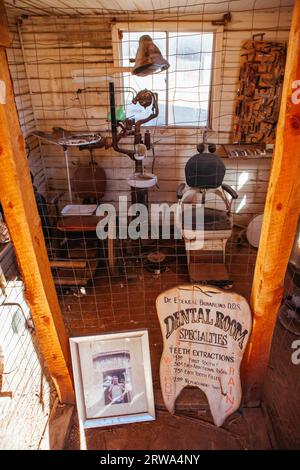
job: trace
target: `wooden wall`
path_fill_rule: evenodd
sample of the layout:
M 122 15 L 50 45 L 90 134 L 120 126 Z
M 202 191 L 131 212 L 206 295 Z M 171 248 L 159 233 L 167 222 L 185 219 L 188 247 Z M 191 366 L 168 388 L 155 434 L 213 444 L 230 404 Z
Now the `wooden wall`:
M 26 69 L 19 35 L 18 31 L 17 20 L 15 17 L 9 17 L 9 23 L 12 42 L 11 47 L 7 50 L 7 54 L 11 75 L 13 82 L 16 104 L 18 111 L 20 123 L 24 137 L 28 143 L 30 149 L 29 158 L 30 167 L 33 174 L 35 184 L 40 191 L 45 191 L 46 187 L 46 173 L 44 169 L 39 142 L 37 138 L 31 135 L 32 131 L 36 128 L 36 123 L 31 100 L 29 84 L 26 73 Z
M 21 28 L 28 74 L 32 94 L 31 99 L 35 123 L 38 129 L 48 132 L 54 126 L 75 130 L 100 130 L 106 135 L 110 125 L 106 121 L 108 111 L 107 78 L 107 68 L 113 65 L 113 46 L 111 36 L 111 18 L 107 16 L 86 18 L 46 17 L 32 17 L 24 20 Z M 218 85 L 221 90 L 221 103 L 219 120 L 215 134 L 210 136 L 210 140 L 220 143 L 229 142 L 231 133 L 233 112 L 239 72 L 241 44 L 255 33 L 266 32 L 265 39 L 285 41 L 288 37 L 291 14 L 291 8 L 252 12 L 234 13 L 232 22 L 225 28 L 223 39 L 221 73 L 221 81 Z M 159 180 L 159 190 L 151 191 L 151 200 L 161 202 L 176 202 L 176 188 L 180 182 L 184 181 L 184 167 L 187 159 L 195 153 L 196 143 L 202 140 L 200 129 L 168 128 L 154 128 L 156 159 L 155 171 Z M 259 159 L 248 161 L 226 159 L 225 163 L 227 167 L 226 182 L 234 186 L 239 192 L 239 198 L 234 206 L 237 211 L 236 222 L 244 224 L 252 215 L 263 212 L 271 159 Z M 106 170 L 108 181 L 105 201 L 116 201 L 118 194 L 130 194 L 126 179 L 133 169 L 133 164 L 128 157 L 119 155 L 110 149 L 96 151 L 96 159 Z M 65 164 L 62 150 L 58 147 L 41 140 L 42 157 L 47 179 L 47 188 L 49 192 L 67 189 Z M 86 85 L 103 87 L 103 91 L 96 93 L 80 94 L 80 103 L 75 91 L 85 85 L 72 82 L 72 75 L 80 69 L 86 76 L 91 73 L 91 69 L 103 77 L 103 81 Z M 88 162 L 88 152 L 72 149 L 69 153 L 71 162 Z M 131 14 L 130 17 L 119 16 L 118 21 L 146 20 L 145 14 L 141 17 Z M 145 168 L 151 171 L 152 159 L 149 155 Z M 198 20 L 195 15 L 191 17 L 185 16 L 183 20 Z M 27 86 L 21 81 L 22 92 Z M 62 202 L 68 202 L 67 193 Z M 20 73 L 25 72 L 19 64 Z

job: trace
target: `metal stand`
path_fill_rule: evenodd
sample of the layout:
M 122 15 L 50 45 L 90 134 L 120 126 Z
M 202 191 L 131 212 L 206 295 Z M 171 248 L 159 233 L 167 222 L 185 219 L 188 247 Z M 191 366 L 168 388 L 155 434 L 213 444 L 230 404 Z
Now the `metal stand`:
M 66 166 L 67 176 L 68 190 L 70 203 L 72 204 L 73 200 L 72 197 L 72 193 L 71 184 L 69 168 L 68 155 L 68 149 L 66 146 L 64 149 L 65 164 Z

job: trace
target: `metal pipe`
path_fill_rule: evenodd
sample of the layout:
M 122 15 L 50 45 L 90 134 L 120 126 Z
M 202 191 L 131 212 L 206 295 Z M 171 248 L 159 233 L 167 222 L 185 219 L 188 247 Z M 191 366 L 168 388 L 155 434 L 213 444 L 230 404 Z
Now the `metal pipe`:
M 134 152 L 130 150 L 120 148 L 118 145 L 117 124 L 116 113 L 115 92 L 114 82 L 109 82 L 109 88 L 110 108 L 111 120 L 112 142 L 112 146 L 114 150 L 120 153 L 122 153 L 129 156 L 133 161 L 134 159 Z
M 114 149 L 116 145 L 117 147 L 117 129 L 116 114 L 115 95 L 114 84 L 113 82 L 109 82 L 109 87 L 110 105 L 111 125 L 112 137 L 112 141 L 113 147 Z
M 65 164 L 66 164 L 67 178 L 67 179 L 68 186 L 69 198 L 71 205 L 73 201 L 72 197 L 72 193 L 70 177 L 69 167 L 68 158 L 68 149 L 66 148 L 64 148 Z

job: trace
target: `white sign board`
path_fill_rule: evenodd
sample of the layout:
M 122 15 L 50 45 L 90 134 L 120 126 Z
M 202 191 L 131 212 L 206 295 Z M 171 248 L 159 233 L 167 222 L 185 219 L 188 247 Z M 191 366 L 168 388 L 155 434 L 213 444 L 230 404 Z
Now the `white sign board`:
M 241 400 L 240 365 L 251 330 L 251 312 L 247 301 L 240 295 L 223 291 L 210 286 L 182 285 L 168 290 L 160 294 L 156 301 L 156 305 L 164 342 L 164 346 L 160 366 L 160 377 L 162 393 L 165 404 L 170 413 L 174 413 L 176 399 L 185 386 L 198 386 L 206 395 L 215 424 L 220 427 L 227 417 L 239 408 Z

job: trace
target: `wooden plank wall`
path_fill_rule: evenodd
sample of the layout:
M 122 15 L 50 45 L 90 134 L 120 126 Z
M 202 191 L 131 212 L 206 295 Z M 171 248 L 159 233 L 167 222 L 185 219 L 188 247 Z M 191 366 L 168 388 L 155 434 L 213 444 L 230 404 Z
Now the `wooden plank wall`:
M 17 23 L 17 19 L 13 16 L 8 17 L 12 42 L 11 47 L 7 49 L 7 55 L 14 88 L 15 98 L 17 108 L 21 127 L 24 137 L 28 143 L 30 148 L 29 161 L 31 171 L 34 176 L 34 182 L 39 191 L 44 192 L 46 188 L 46 173 L 44 169 L 39 142 L 37 138 L 31 135 L 31 133 L 36 127 L 36 123 L 32 105 L 28 82 L 22 49 L 18 32 Z
M 108 110 L 108 96 L 105 90 L 108 85 L 106 69 L 113 65 L 111 30 L 111 17 L 94 17 L 83 18 L 49 17 L 32 17 L 24 20 L 22 27 L 22 35 L 32 95 L 32 102 L 37 128 L 48 132 L 54 126 L 75 130 L 102 130 L 105 135 L 110 127 L 106 121 Z M 219 122 L 215 134 L 210 136 L 210 140 L 220 143 L 224 143 L 230 140 L 233 112 L 239 72 L 241 43 L 257 32 L 266 32 L 265 39 L 287 41 L 291 15 L 291 8 L 270 10 L 253 12 L 234 13 L 232 22 L 225 28 L 223 39 L 221 74 L 221 104 Z M 159 190 L 151 191 L 151 200 L 158 202 L 176 202 L 176 188 L 180 182 L 184 181 L 184 167 L 187 159 L 195 153 L 196 143 L 201 141 L 201 131 L 197 129 L 171 128 L 167 129 L 155 128 L 154 133 L 156 156 L 155 172 L 159 180 Z M 226 182 L 238 189 L 239 197 L 235 205 L 237 223 L 245 223 L 254 214 L 263 212 L 271 161 L 267 159 L 247 161 L 226 159 L 225 163 L 227 167 Z M 118 194 L 130 194 L 126 179 L 133 169 L 133 165 L 129 157 L 117 155 L 112 149 L 95 151 L 97 161 L 105 168 L 108 180 L 105 201 L 116 201 Z M 58 147 L 41 141 L 42 156 L 48 183 L 48 191 L 67 190 L 66 173 L 62 149 Z M 76 94 L 76 90 L 85 86 L 72 81 L 72 74 L 81 69 L 86 76 L 90 73 L 90 68 L 103 76 L 103 81 L 86 85 L 105 87 L 100 93 Z M 88 162 L 88 152 L 73 149 L 69 152 L 72 163 Z M 145 14 L 141 17 L 132 13 L 130 17 L 119 16 L 116 20 L 123 21 L 146 20 Z M 152 159 L 150 155 L 146 163 L 146 169 L 151 171 Z M 184 16 L 184 20 L 197 20 L 196 16 Z M 68 202 L 67 195 L 61 202 Z

